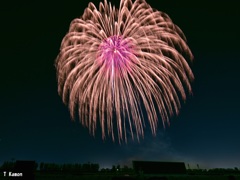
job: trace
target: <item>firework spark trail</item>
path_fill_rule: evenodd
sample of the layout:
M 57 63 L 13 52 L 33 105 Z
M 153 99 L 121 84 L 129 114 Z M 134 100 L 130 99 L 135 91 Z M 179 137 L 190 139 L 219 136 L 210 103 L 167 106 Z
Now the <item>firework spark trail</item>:
M 153 9 L 143 0 L 137 0 L 133 2 L 130 0 L 121 0 L 119 10 L 106 1 L 99 4 L 99 10 L 90 2 L 82 17 L 74 19 L 71 23 L 69 31 L 63 39 L 61 45 L 60 52 L 56 60 L 55 64 L 57 71 L 58 91 L 62 98 L 64 103 L 68 105 L 72 119 L 75 118 L 76 108 L 78 111 L 80 121 L 83 125 L 89 128 L 90 133 L 94 134 L 99 120 L 102 131 L 102 137 L 105 138 L 106 132 L 114 138 L 114 126 L 117 125 L 119 143 L 123 140 L 127 141 L 127 131 L 130 130 L 133 139 L 136 132 L 137 139 L 144 134 L 145 121 L 141 106 L 143 106 L 147 113 L 147 118 L 153 134 L 156 134 L 158 123 L 157 113 L 160 113 L 163 124 L 169 123 L 169 117 L 179 114 L 180 105 L 180 99 L 186 100 L 186 92 L 191 93 L 191 81 L 195 78 L 185 57 L 191 61 L 193 58 L 192 54 L 186 43 L 186 39 L 180 28 L 173 23 L 167 14 Z

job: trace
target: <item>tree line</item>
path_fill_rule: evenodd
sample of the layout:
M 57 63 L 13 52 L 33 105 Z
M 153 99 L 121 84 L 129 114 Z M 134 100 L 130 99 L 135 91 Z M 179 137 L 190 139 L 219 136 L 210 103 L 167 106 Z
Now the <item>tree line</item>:
M 134 170 L 133 169 L 126 166 L 120 167 L 120 165 L 114 165 L 113 164 L 111 168 L 104 168 L 100 169 L 100 167 L 98 163 L 86 163 L 82 164 L 78 163 L 73 164 L 71 163 L 66 164 L 48 163 L 43 163 L 45 162 L 38 163 L 33 161 L 34 167 L 32 168 L 36 171 L 39 171 L 45 173 L 55 173 L 53 172 L 60 173 L 71 173 L 75 174 L 88 173 L 102 173 L 106 174 L 110 173 L 115 174 L 134 174 Z M 187 174 L 192 175 L 212 175 L 233 174 L 240 174 L 240 169 L 236 167 L 234 168 L 230 168 L 226 169 L 222 168 L 216 168 L 205 170 L 207 169 L 200 169 L 198 166 L 198 169 L 192 169 L 188 168 L 187 170 Z M 16 161 L 5 161 L 0 167 L 0 172 L 3 171 L 10 171 L 14 170 L 16 163 Z
M 73 164 L 65 164 L 47 163 L 40 163 L 39 168 L 40 171 L 45 172 L 68 172 L 75 173 L 73 172 L 80 173 L 95 173 L 99 171 L 99 164 L 93 163 L 89 163 L 81 164 L 77 163 Z
M 35 166 L 34 169 L 43 172 L 52 172 L 50 173 L 57 172 L 68 172 L 75 173 L 73 172 L 80 173 L 94 173 L 98 172 L 100 167 L 99 164 L 95 163 L 89 163 L 79 164 L 81 163 L 69 164 L 71 163 L 65 164 L 47 163 L 42 162 L 38 164 L 38 163 L 35 162 Z M 16 162 L 12 161 L 5 161 L 0 168 L 1 171 L 10 171 L 14 169 L 16 164 Z
M 62 164 L 52 163 L 47 163 L 43 162 L 39 163 L 33 161 L 34 167 L 32 168 L 36 171 L 39 171 L 45 173 L 55 173 L 53 172 L 60 173 L 73 173 L 77 174 L 86 173 L 101 173 L 105 174 L 107 173 L 120 174 L 124 173 L 125 174 L 131 174 L 133 173 L 133 169 L 125 165 L 121 167 L 119 166 L 121 165 L 112 165 L 112 167 L 110 168 L 104 168 L 100 169 L 100 167 L 98 163 L 90 163 L 90 162 L 82 164 L 78 163 L 66 163 Z M 0 171 L 11 171 L 15 169 L 16 163 L 15 161 L 5 161 L 0 167 Z

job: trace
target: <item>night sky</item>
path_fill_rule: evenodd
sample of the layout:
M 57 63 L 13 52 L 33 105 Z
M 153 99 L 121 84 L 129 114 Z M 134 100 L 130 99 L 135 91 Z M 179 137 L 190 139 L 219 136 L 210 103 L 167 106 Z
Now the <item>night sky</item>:
M 59 50 L 62 39 L 67 32 L 71 21 L 75 18 L 80 17 L 89 1 L 78 1 L 69 0 L 59 3 L 51 4 L 40 1 L 29 4 L 20 1 L 0 7 L 1 15 L 1 56 L 0 120 L 0 164 L 7 160 L 35 160 L 39 162 L 68 163 L 84 163 L 88 162 L 99 163 L 101 167 L 109 167 L 113 164 L 130 165 L 132 160 L 182 161 L 194 168 L 199 164 L 200 168 L 209 168 L 220 167 L 227 168 L 240 167 L 240 93 L 240 75 L 239 71 L 240 59 L 239 49 L 240 45 L 239 26 L 240 10 L 236 0 L 207 2 L 203 1 L 182 1 L 172 0 L 146 1 L 154 8 L 167 13 L 170 17 L 184 32 L 194 56 L 194 62 L 191 66 L 195 76 L 193 84 L 193 93 L 182 107 L 180 115 L 171 119 L 171 125 L 164 129 L 160 123 L 157 136 L 153 137 L 149 129 L 145 130 L 145 138 L 138 142 L 129 140 L 128 144 L 119 145 L 117 141 L 113 143 L 110 137 L 103 141 L 101 135 L 99 126 L 95 137 L 89 135 L 88 129 L 82 127 L 78 121 L 72 122 L 67 108 L 63 103 L 57 92 L 56 72 L 54 62 Z M 119 1 L 110 1 L 118 7 Z M 95 0 L 94 3 L 97 7 L 100 1 Z

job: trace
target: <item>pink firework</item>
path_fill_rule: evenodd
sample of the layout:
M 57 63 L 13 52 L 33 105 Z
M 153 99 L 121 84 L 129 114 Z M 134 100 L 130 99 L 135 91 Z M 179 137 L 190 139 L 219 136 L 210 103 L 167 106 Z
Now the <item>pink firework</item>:
M 61 45 L 60 52 L 56 60 L 56 64 L 58 85 L 58 91 L 62 98 L 64 103 L 68 105 L 72 119 L 76 119 L 76 110 L 82 125 L 88 127 L 91 134 L 95 134 L 97 124 L 100 124 L 102 131 L 102 137 L 105 138 L 106 133 L 115 138 L 114 130 L 116 125 L 119 142 L 123 140 L 127 141 L 127 132 L 130 132 L 133 139 L 136 134 L 137 139 L 144 136 L 144 129 L 147 121 L 149 124 L 154 135 L 158 126 L 158 119 L 161 118 L 163 124 L 168 123 L 171 116 L 178 114 L 181 104 L 180 100 L 186 100 L 186 92 L 191 93 L 191 81 L 195 78 L 186 59 L 193 60 L 192 54 L 186 43 L 186 39 L 180 28 L 173 23 L 167 14 L 153 9 L 143 0 L 137 0 L 133 2 L 130 0 L 121 0 L 119 9 L 117 9 L 105 0 L 104 3 L 100 3 L 98 10 L 93 3 L 89 3 L 81 18 L 74 19 L 71 23 L 69 31 L 64 38 Z M 159 112 L 161 117 L 157 117 Z

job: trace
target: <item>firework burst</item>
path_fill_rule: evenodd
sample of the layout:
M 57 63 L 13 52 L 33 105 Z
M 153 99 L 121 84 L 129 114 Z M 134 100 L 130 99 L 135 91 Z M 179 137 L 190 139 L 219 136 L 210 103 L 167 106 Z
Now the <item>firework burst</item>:
M 154 135 L 158 126 L 158 118 L 162 119 L 163 125 L 169 124 L 169 118 L 174 115 L 178 115 L 181 104 L 181 100 L 186 100 L 186 94 L 191 92 L 191 82 L 194 77 L 187 60 L 193 60 L 192 54 L 186 43 L 186 39 L 180 28 L 173 23 L 167 14 L 153 9 L 143 0 L 137 0 L 133 2 L 130 0 L 121 0 L 119 10 L 106 1 L 99 4 L 98 10 L 93 3 L 89 3 L 82 16 L 72 21 L 68 32 L 62 41 L 60 52 L 56 60 L 55 64 L 57 71 L 58 91 L 62 98 L 64 103 L 68 105 L 72 119 L 76 119 L 76 113 L 82 125 L 88 127 L 91 134 L 95 134 L 97 124 L 101 125 L 103 139 L 107 133 L 115 139 L 114 128 L 116 125 L 119 142 L 123 140 L 127 141 L 127 131 L 131 133 L 133 139 L 136 133 L 137 139 L 144 136 L 144 129 L 147 121 L 149 124 Z

